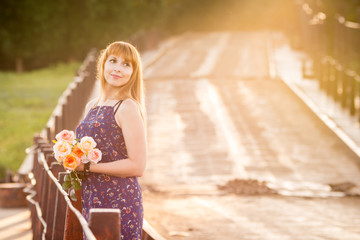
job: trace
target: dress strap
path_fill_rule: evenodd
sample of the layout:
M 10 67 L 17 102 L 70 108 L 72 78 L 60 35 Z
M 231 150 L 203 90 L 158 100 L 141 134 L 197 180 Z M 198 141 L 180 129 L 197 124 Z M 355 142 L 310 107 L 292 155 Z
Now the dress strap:
M 115 109 L 114 114 L 115 115 L 122 102 L 122 100 L 121 100 L 117 102 L 114 106 Z

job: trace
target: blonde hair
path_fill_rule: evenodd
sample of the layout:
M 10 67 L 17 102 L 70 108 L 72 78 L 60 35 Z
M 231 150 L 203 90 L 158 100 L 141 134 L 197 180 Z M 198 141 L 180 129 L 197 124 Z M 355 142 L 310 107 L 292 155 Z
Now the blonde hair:
M 101 95 L 103 94 L 105 87 L 106 82 L 104 74 L 104 65 L 106 61 L 110 55 L 121 56 L 126 61 L 131 63 L 133 70 L 133 72 L 128 82 L 118 88 L 117 96 L 113 96 L 121 100 L 128 98 L 133 99 L 139 106 L 141 115 L 145 121 L 144 91 L 142 72 L 141 59 L 139 53 L 135 47 L 129 43 L 121 41 L 117 41 L 110 44 L 103 50 L 100 53 L 97 64 L 97 78 L 100 82 L 101 90 Z

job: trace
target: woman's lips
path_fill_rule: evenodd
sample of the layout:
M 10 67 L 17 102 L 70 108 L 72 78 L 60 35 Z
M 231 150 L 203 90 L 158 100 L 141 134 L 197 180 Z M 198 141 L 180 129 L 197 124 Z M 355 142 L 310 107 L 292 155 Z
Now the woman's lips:
M 112 77 L 116 79 L 122 78 L 118 75 L 112 74 L 111 74 Z

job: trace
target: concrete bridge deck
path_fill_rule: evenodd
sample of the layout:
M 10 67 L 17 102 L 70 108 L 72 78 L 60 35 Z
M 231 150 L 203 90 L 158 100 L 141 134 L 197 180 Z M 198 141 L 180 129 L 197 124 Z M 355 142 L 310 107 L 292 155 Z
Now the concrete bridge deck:
M 178 37 L 171 48 L 157 61 L 145 70 L 145 76 L 147 97 L 149 154 L 147 170 L 142 180 L 144 188 L 145 218 L 168 239 L 360 239 L 360 198 L 347 196 L 358 192 L 360 184 L 359 157 L 324 124 L 290 89 L 280 78 L 273 77 L 272 60 L 273 48 L 272 35 L 267 32 L 250 32 L 220 33 L 190 33 Z M 249 195 L 250 179 L 264 182 L 279 194 L 261 194 Z M 227 182 L 238 178 L 231 188 L 219 190 L 218 185 L 227 186 Z M 343 191 L 331 191 L 338 183 Z M 275 70 L 282 69 L 275 65 Z

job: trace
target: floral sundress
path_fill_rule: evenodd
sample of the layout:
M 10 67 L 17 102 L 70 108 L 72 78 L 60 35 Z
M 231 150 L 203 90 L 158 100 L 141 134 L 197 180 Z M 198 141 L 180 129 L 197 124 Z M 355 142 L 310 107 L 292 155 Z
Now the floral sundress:
M 90 172 L 88 177 L 82 184 L 82 214 L 88 222 L 89 220 L 89 210 L 92 208 L 116 208 L 121 210 L 121 239 L 126 240 L 141 240 L 143 216 L 142 191 L 137 177 L 118 177 L 95 173 Z M 122 101 L 118 101 L 114 106 L 97 106 L 92 108 L 81 122 L 76 129 L 76 138 L 80 139 L 85 136 L 89 136 L 93 138 L 97 144 L 97 148 L 102 151 L 102 159 L 99 163 L 125 159 L 128 157 L 122 130 L 117 124 L 114 116 Z

